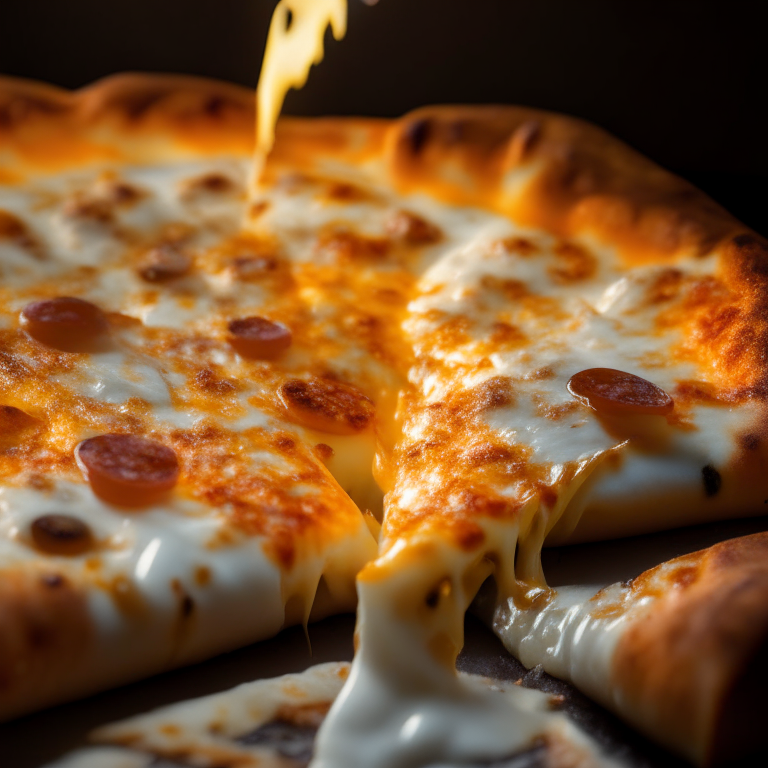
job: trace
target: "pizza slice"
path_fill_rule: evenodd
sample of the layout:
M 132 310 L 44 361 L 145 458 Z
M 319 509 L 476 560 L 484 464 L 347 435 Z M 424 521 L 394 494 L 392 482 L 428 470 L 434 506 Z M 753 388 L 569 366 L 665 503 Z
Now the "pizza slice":
M 508 649 L 528 667 L 541 665 L 549 674 L 569 681 L 659 743 L 697 764 L 721 763 L 751 756 L 765 745 L 761 730 L 761 692 L 766 680 L 764 655 L 768 636 L 768 560 L 766 556 L 768 534 L 762 533 L 721 542 L 711 547 L 670 560 L 630 580 L 600 588 L 588 585 L 560 586 L 528 607 L 522 607 L 512 599 L 500 602 L 487 618 Z M 491 594 L 483 597 L 487 609 L 497 602 Z
M 333 709 L 318 741 L 318 765 L 395 765 L 417 752 L 439 761 L 457 754 L 468 760 L 472 748 L 461 738 L 471 732 L 486 759 L 501 755 L 518 734 L 495 726 L 484 706 L 453 672 L 462 643 L 463 615 L 483 581 L 493 576 L 501 604 L 518 606 L 523 615 L 551 597 L 541 565 L 542 545 L 632 535 L 732 515 L 761 514 L 766 496 L 764 426 L 765 244 L 678 180 L 653 167 L 599 131 L 564 119 L 511 109 L 448 109 L 424 110 L 393 129 L 387 139 L 389 171 L 400 190 L 480 207 L 458 242 L 450 243 L 426 265 L 403 325 L 414 355 L 398 410 L 399 438 L 379 453 L 379 478 L 386 493 L 379 557 L 359 575 L 358 651 L 346 691 Z M 709 757 L 711 733 L 696 732 L 696 739 L 660 737 L 669 745 L 702 762 Z M 389 751 L 372 760 L 358 748 L 360 730 L 378 731 L 387 723 Z M 693 675 L 679 683 L 693 700 L 699 693 Z M 710 681 L 707 707 L 721 699 L 716 682 Z M 758 640 L 745 631 L 743 653 Z M 717 608 L 711 604 L 708 624 L 717 625 Z M 450 232 L 447 215 L 436 224 Z
M 73 95 L 31 84 L 5 80 L 0 86 L 4 163 L 0 202 L 0 477 L 0 716 L 5 718 L 191 662 L 273 635 L 282 627 L 355 607 L 354 576 L 376 549 L 365 515 L 339 483 L 367 505 L 367 485 L 356 476 L 362 459 L 367 478 L 374 441 L 374 405 L 360 387 L 369 387 L 373 373 L 345 379 L 312 351 L 328 320 L 312 316 L 289 264 L 266 243 L 242 234 L 251 119 L 250 93 L 226 86 L 191 80 L 124 77 Z

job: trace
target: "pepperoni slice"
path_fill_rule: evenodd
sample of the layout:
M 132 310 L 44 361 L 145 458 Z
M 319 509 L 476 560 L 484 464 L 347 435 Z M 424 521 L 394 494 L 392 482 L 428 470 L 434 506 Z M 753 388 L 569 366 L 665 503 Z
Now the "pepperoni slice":
M 361 431 L 370 425 L 374 416 L 374 406 L 371 400 L 356 388 L 343 383 L 317 378 L 307 380 L 291 379 L 283 383 L 278 390 L 279 397 L 290 420 L 303 426 L 329 433 L 346 435 Z
M 25 306 L 20 315 L 21 325 L 28 334 L 38 341 L 51 347 L 66 351 L 86 351 L 109 329 L 105 313 L 97 306 L 89 302 L 71 297 L 58 297 L 53 299 L 35 302 Z
M 574 374 L 570 379 L 567 386 L 571 394 L 583 403 L 599 412 L 633 414 L 649 414 L 662 415 L 670 413 L 674 407 L 673 399 L 661 388 L 649 381 L 633 374 L 609 368 L 593 368 Z
M 89 526 L 76 517 L 60 514 L 48 514 L 36 518 L 31 525 L 31 534 L 34 545 L 41 551 L 55 555 L 74 556 L 82 554 L 93 547 L 93 537 Z
M 120 434 L 107 434 L 85 440 L 78 445 L 75 453 L 77 462 L 95 494 L 109 503 L 126 507 L 137 507 L 149 505 L 158 501 L 176 485 L 179 474 L 179 464 L 175 451 L 159 442 L 137 436 Z
M 292 333 L 285 325 L 271 321 L 262 317 L 253 316 L 244 318 L 232 320 L 228 326 L 230 337 L 229 341 L 239 354 L 245 357 L 263 360 L 271 360 L 278 357 L 290 347 L 292 340 Z

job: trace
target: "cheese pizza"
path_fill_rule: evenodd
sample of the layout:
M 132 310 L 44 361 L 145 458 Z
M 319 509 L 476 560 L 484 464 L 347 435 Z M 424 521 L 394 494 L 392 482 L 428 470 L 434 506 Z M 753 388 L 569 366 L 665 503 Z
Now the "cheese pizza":
M 570 118 L 514 107 L 429 107 L 394 121 L 362 119 L 284 119 L 258 179 L 252 183 L 253 97 L 246 89 L 193 78 L 126 74 L 73 93 L 19 80 L 0 80 L 0 698 L 5 718 L 207 657 L 354 605 L 357 576 L 358 651 L 345 685 L 320 730 L 314 757 L 317 768 L 492 763 L 531 747 L 552 722 L 515 688 L 502 692 L 455 674 L 465 612 L 484 583 L 484 613 L 512 652 L 569 680 L 667 746 L 701 764 L 713 760 L 731 735 L 719 715 L 765 637 L 764 537 L 728 543 L 598 593 L 550 589 L 541 565 L 542 546 L 629 536 L 726 518 L 762 514 L 767 496 L 765 425 L 768 249 L 763 241 L 698 192 L 598 129 Z M 675 697 L 666 701 L 665 675 L 674 675 Z

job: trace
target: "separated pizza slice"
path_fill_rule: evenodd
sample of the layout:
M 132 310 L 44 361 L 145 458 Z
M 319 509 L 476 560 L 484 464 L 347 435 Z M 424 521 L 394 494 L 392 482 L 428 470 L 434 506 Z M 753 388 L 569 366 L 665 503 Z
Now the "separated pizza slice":
M 767 595 L 768 585 L 767 534 L 759 533 L 731 540 L 667 561 L 629 580 L 601 588 L 584 584 L 557 587 L 526 608 L 512 600 L 502 601 L 486 617 L 507 648 L 528 667 L 541 665 L 548 673 L 571 682 L 645 734 L 697 764 L 710 764 L 750 757 L 764 747 L 760 698 L 766 682 L 765 649 L 768 638 Z M 491 594 L 484 595 L 477 609 L 482 612 L 496 602 Z
M 485 208 L 424 270 L 403 325 L 414 356 L 397 415 L 401 436 L 379 454 L 379 478 L 386 493 L 379 557 L 359 574 L 358 650 L 350 680 L 320 735 L 318 765 L 393 765 L 419 753 L 438 761 L 476 749 L 486 760 L 501 754 L 518 735 L 499 726 L 453 671 L 463 642 L 463 615 L 484 579 L 493 576 L 501 603 L 519 606 L 522 616 L 550 594 L 540 560 L 543 544 L 624 536 L 730 516 L 763 514 L 766 496 L 765 389 L 766 245 L 693 190 L 598 131 L 572 121 L 522 110 L 425 110 L 391 131 L 388 167 L 400 189 Z M 371 760 L 351 736 L 375 722 L 388 724 L 390 751 Z M 688 754 L 704 760 L 709 749 L 690 746 Z

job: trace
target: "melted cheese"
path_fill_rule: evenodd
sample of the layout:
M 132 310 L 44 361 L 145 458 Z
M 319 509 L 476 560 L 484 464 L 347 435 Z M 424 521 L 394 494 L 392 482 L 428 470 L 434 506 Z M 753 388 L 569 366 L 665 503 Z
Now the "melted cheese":
M 254 162 L 254 181 L 258 182 L 265 160 L 274 143 L 275 127 L 286 94 L 291 87 L 300 88 L 305 84 L 312 65 L 321 62 L 324 54 L 323 40 L 326 29 L 330 25 L 336 40 L 341 40 L 346 33 L 347 15 L 347 0 L 281 0 L 274 11 L 270 27 L 257 90 L 257 109 L 256 148 Z

